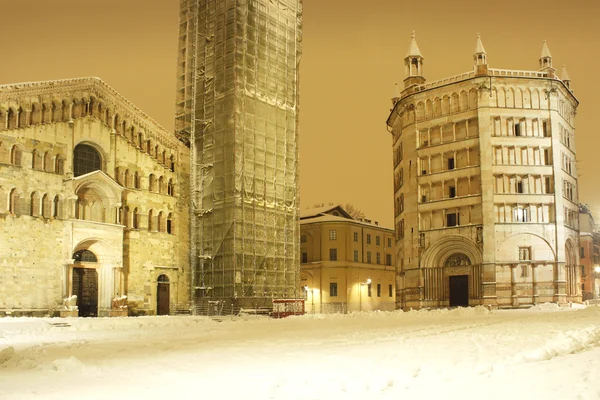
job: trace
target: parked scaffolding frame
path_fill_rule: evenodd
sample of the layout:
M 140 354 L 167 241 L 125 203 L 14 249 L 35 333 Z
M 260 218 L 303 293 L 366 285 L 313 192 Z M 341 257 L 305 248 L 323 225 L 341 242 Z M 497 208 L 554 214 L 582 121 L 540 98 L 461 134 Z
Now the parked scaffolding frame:
M 203 309 L 209 301 L 225 301 L 240 307 L 269 307 L 273 299 L 297 298 L 300 294 L 299 273 L 298 100 L 298 69 L 301 53 L 302 0 L 181 0 L 176 129 L 177 136 L 191 145 L 190 257 L 192 280 L 192 297 L 196 311 Z

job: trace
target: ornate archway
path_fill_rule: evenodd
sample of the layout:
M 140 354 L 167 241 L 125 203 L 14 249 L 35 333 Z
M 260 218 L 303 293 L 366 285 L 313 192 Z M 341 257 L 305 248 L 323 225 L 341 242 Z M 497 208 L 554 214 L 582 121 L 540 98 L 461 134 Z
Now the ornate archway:
M 424 306 L 438 307 L 453 306 L 467 306 L 476 302 L 482 297 L 481 276 L 481 270 L 482 256 L 481 252 L 475 243 L 469 239 L 461 236 L 448 236 L 437 241 L 423 253 L 420 264 L 422 273 L 423 295 Z

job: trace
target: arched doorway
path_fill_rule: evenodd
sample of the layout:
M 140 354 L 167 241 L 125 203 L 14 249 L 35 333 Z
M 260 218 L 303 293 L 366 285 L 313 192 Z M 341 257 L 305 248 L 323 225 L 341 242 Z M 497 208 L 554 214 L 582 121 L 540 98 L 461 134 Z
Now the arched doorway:
M 86 264 L 98 262 L 96 255 L 88 249 L 76 251 L 73 255 L 74 262 L 72 280 L 72 294 L 77 296 L 78 315 L 81 317 L 94 317 L 98 316 L 98 275 L 96 269 L 86 267 Z
M 449 275 L 449 307 L 469 307 L 469 274 Z M 445 268 L 452 267 L 458 267 L 471 265 L 470 259 L 464 253 L 454 253 L 446 259 L 444 266 Z
M 165 275 L 159 275 L 157 282 L 157 315 L 169 315 L 170 307 L 170 285 L 168 277 Z

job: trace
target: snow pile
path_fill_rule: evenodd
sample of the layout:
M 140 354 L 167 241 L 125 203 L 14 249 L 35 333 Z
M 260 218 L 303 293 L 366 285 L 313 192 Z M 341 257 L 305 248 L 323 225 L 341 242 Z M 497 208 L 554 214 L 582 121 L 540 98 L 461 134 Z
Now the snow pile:
M 557 357 L 575 353 L 593 347 L 600 345 L 600 327 L 595 326 L 591 326 L 582 329 L 559 332 L 552 338 L 547 340 L 541 347 L 521 353 L 514 358 L 514 361 L 518 363 L 525 362 L 532 362 L 548 360 Z

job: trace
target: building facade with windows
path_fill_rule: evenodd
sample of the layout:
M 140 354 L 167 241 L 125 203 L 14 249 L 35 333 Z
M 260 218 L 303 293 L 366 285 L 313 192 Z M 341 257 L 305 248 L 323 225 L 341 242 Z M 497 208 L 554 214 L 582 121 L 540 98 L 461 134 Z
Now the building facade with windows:
M 305 308 L 307 312 L 323 313 L 368 311 L 375 310 L 394 310 L 396 301 L 395 272 L 395 246 L 394 231 L 365 219 L 359 220 L 353 219 L 340 205 L 302 210 L 300 214 L 301 235 L 300 239 L 301 257 L 301 283 L 305 296 Z
M 189 149 L 171 134 L 97 77 L 5 85 L 0 86 L 0 283 L 0 314 L 25 315 L 52 315 L 62 309 L 65 298 L 77 295 L 78 316 L 167 314 L 178 309 L 189 309 L 188 214 Z
M 406 76 L 403 91 L 397 90 L 387 124 L 393 137 L 393 155 L 397 265 L 398 307 L 405 308 L 487 305 L 493 307 L 521 307 L 543 302 L 564 303 L 581 300 L 577 189 L 577 177 L 575 161 L 574 122 L 578 101 L 572 93 L 570 80 L 564 68 L 560 79 L 556 75 L 549 49 L 544 41 L 538 71 L 490 69 L 481 38 L 477 38 L 473 71 L 434 82 L 426 82 L 423 72 L 423 58 L 413 33 L 405 63 Z

